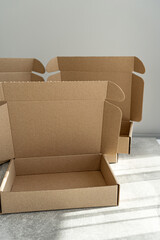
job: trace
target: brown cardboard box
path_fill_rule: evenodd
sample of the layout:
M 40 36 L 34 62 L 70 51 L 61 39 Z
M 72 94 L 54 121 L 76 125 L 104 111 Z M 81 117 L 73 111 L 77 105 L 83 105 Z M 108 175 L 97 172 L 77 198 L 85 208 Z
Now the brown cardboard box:
M 53 81 L 57 80 L 66 81 L 74 81 L 105 80 L 112 81 L 119 85 L 125 94 L 125 101 L 117 104 L 116 105 L 120 107 L 122 111 L 123 115 L 120 137 L 119 138 L 118 153 L 130 153 L 131 137 L 132 139 L 133 121 L 141 121 L 142 117 L 143 93 L 144 83 L 142 78 L 133 73 L 134 72 L 144 74 L 145 70 L 143 63 L 136 57 L 58 57 L 50 60 L 46 68 L 47 72 L 54 72 L 61 71 L 55 74 L 48 77 L 48 81 Z
M 44 73 L 45 71 L 45 69 L 43 65 L 39 60 L 32 58 L 0 58 L 0 82 L 6 82 L 13 81 L 11 82 L 18 81 L 16 82 L 21 81 L 44 81 L 43 77 L 40 76 L 32 72 L 40 73 Z
M 119 186 L 111 170 L 108 162 L 115 162 L 118 145 L 118 140 L 122 115 L 121 109 L 106 100 L 112 100 L 120 102 L 124 100 L 124 94 L 120 87 L 111 82 L 104 81 L 98 82 L 94 81 L 92 82 L 30 82 L 0 83 L 0 140 L 1 150 L 0 155 L 1 161 L 11 159 L 9 166 L 1 185 L 1 213 L 7 213 L 35 211 L 57 209 L 86 207 L 107 206 L 117 205 L 119 197 Z
M 34 73 L 45 73 L 45 69 L 43 65 L 39 60 L 32 58 L 0 58 L 0 82 L 21 82 L 44 81 L 43 77 L 40 76 Z M 3 154 L 4 148 L 7 155 L 8 153 L 8 157 L 5 158 L 8 160 L 10 159 L 8 158 L 11 154 L 11 150 L 7 152 L 7 144 L 4 146 L 2 147 L 0 159 L 0 164 L 1 164 L 7 161 L 4 159 L 3 161 Z M 9 134 L 6 128 L 6 131 L 7 132 L 3 131 L 4 134 L 5 132 L 5 139 L 8 135 Z M 4 128 L 5 130 L 6 126 L 4 121 Z M 2 114 L 1 118 L 5 117 Z M 6 121 L 9 121 L 7 118 Z

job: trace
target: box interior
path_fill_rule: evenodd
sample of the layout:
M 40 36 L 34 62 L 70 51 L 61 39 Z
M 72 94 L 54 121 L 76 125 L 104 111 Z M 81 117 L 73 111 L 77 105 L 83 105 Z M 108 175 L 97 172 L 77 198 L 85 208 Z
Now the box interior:
M 43 65 L 39 60 L 31 58 L 0 58 L 0 82 L 18 82 L 37 81 L 44 81 L 43 77 L 36 74 L 34 73 L 44 73 L 45 71 L 45 69 Z
M 37 158 L 28 158 L 16 159 L 11 161 L 7 172 L 2 183 L 1 191 L 18 192 L 30 191 L 49 190 L 59 190 L 66 189 L 95 187 L 116 185 L 117 183 L 115 178 L 106 160 L 102 155 L 94 154 L 87 154 L 85 155 L 60 156 Z
M 0 107 L 0 113 L 3 109 L 3 119 L 0 118 L 0 123 L 6 127 L 8 134 L 6 139 L 6 131 L 1 130 L 3 134 L 0 140 L 4 149 L 4 153 L 0 160 L 2 161 L 7 159 L 50 156 L 58 156 L 84 154 L 116 154 L 121 120 L 121 110 L 105 100 L 107 97 L 112 98 L 115 94 L 119 99 L 123 99 L 123 95 L 121 91 L 116 85 L 105 82 L 75 82 L 61 82 L 51 83 L 47 82 L 37 83 L 1 83 L 1 98 L 4 104 Z M 7 153 L 5 146 L 10 150 L 9 158 L 5 154 Z M 114 123 L 112 120 L 114 117 Z

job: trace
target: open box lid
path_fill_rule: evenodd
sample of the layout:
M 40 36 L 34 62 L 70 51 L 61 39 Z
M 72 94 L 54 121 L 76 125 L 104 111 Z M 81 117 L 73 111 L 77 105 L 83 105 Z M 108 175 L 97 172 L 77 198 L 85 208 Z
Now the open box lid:
M 143 63 L 136 57 L 56 57 L 49 61 L 46 67 L 47 72 L 55 72 L 60 71 L 60 73 L 57 73 L 48 77 L 48 81 L 60 80 L 65 81 L 76 81 L 103 80 L 112 81 L 119 85 L 125 94 L 125 101 L 120 103 L 115 104 L 121 108 L 123 115 L 123 121 L 140 121 L 142 118 L 143 96 L 144 83 L 142 78 L 133 73 L 134 72 L 144 74 L 145 70 Z
M 119 86 L 111 82 L 104 81 L 94 82 L 42 82 L 36 83 L 32 82 L 22 83 L 0 83 L 0 128 L 1 133 L 0 138 L 1 151 L 0 162 L 13 158 L 20 158 L 50 156 L 67 155 L 82 154 L 99 153 L 112 154 L 117 152 L 119 134 L 122 114 L 120 108 L 105 100 L 123 101 L 125 97 L 123 92 Z
M 44 73 L 45 71 L 45 69 L 43 65 L 39 60 L 32 58 L 0 58 L 0 82 L 15 81 L 44 81 L 42 77 L 33 73 L 33 72 L 40 73 Z

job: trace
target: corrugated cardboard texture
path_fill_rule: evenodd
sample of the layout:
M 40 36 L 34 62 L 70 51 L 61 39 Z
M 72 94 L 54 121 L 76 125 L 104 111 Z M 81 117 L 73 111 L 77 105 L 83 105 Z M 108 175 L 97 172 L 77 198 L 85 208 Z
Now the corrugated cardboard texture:
M 47 65 L 46 70 L 49 72 L 56 71 L 60 70 L 61 72 L 48 77 L 48 81 L 60 80 L 65 81 L 89 81 L 105 80 L 112 81 L 119 85 L 125 94 L 125 101 L 121 103 L 116 103 L 116 105 L 120 107 L 122 111 L 123 115 L 123 121 L 140 121 L 142 117 L 143 93 L 143 88 L 142 79 L 137 76 L 137 80 L 140 81 L 135 81 L 136 75 L 131 73 L 134 71 L 140 73 L 144 73 L 145 69 L 143 64 L 138 58 L 134 57 L 56 57 L 58 58 L 51 59 Z
M 104 102 L 108 95 L 110 100 L 113 94 L 113 99 L 123 100 L 124 95 L 121 89 L 112 83 L 104 82 L 72 82 L 22 83 L 1 83 L 5 100 L 7 101 L 11 126 L 14 149 L 15 155 L 13 156 L 17 158 L 38 157 L 61 155 L 86 154 L 97 153 L 117 153 L 118 138 L 121 120 L 121 112 L 119 108 L 110 103 Z

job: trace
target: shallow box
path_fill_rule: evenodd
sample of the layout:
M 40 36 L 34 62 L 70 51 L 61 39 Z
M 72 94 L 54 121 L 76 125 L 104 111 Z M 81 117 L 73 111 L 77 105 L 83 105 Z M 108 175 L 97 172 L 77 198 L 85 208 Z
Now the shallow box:
M 118 205 L 119 197 L 119 186 L 114 176 L 106 159 L 101 155 L 79 155 L 60 157 L 33 158 L 27 159 L 19 159 L 11 160 L 10 164 L 3 181 L 1 188 L 1 199 L 2 213 L 9 213 L 22 212 L 46 210 L 89 207 L 106 206 L 111 206 Z
M 6 83 L 0 83 L 0 127 L 1 133 L 0 137 L 1 151 L 0 156 L 2 160 L 12 159 L 1 186 L 1 212 L 5 213 L 35 211 L 55 209 L 106 206 L 118 205 L 119 191 L 119 186 L 109 166 L 108 162 L 115 162 L 118 144 L 122 114 L 121 110 L 113 104 L 108 102 L 107 99 L 111 99 L 115 101 L 124 101 L 124 93 L 116 84 L 106 81 L 97 82 L 50 82 Z
M 15 82 L 23 81 L 21 82 L 34 81 L 44 81 L 43 77 L 40 76 L 35 73 L 44 73 L 45 71 L 45 69 L 43 65 L 39 60 L 32 58 L 0 58 L 0 82 L 12 82 L 17 81 Z
M 50 60 L 46 68 L 47 72 L 54 72 L 61 71 L 55 74 L 48 77 L 48 81 L 90 81 L 105 80 L 112 81 L 119 85 L 125 94 L 125 101 L 120 103 L 115 104 L 121 108 L 123 114 L 121 132 L 119 139 L 118 153 L 130 153 L 131 141 L 134 121 L 141 121 L 142 117 L 143 94 L 144 84 L 143 79 L 132 72 L 135 72 L 143 74 L 145 70 L 143 63 L 136 57 L 58 57 Z

